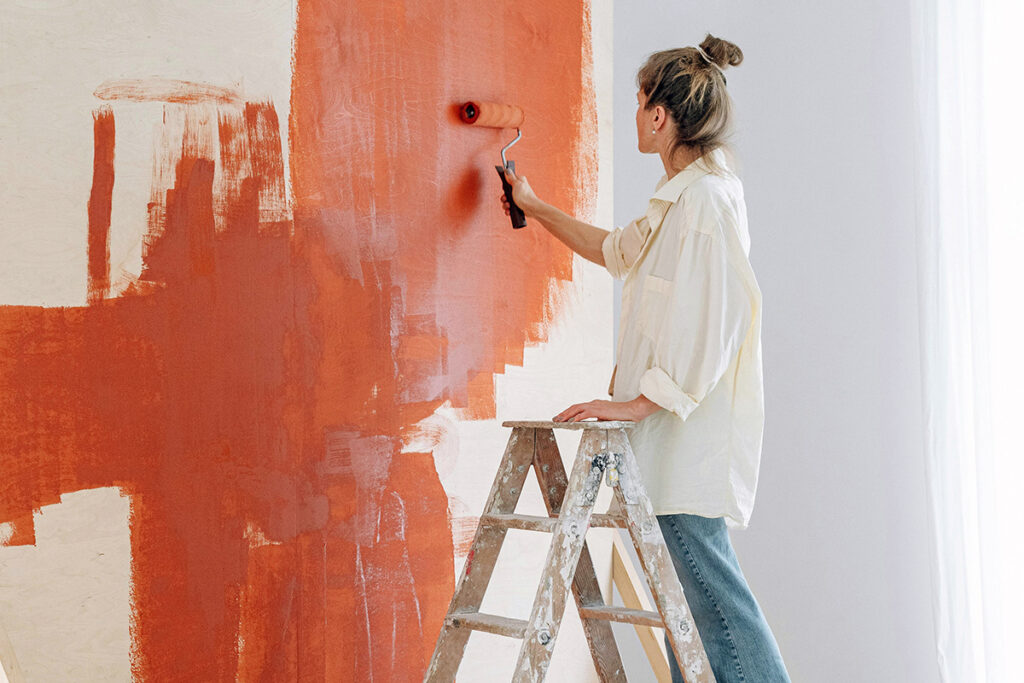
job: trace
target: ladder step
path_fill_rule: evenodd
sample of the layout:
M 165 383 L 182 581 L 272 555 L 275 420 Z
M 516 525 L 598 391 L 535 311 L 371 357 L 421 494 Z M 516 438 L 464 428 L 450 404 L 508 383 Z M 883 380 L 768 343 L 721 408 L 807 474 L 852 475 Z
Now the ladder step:
M 518 514 L 490 514 L 482 517 L 481 522 L 510 528 L 534 531 L 549 532 L 553 532 L 558 522 L 558 517 L 548 517 Z
M 449 625 L 460 628 L 466 628 L 514 638 L 523 638 L 527 627 L 527 621 L 496 615 L 477 612 L 456 612 L 448 615 L 445 620 Z
M 493 524 L 516 529 L 545 532 L 553 532 L 558 522 L 558 516 L 549 517 L 518 514 L 492 514 L 481 517 L 481 523 Z M 590 520 L 590 527 L 626 528 L 627 524 L 626 520 L 620 516 L 604 514 L 592 514 Z
M 579 611 L 581 618 L 598 619 L 653 627 L 664 628 L 664 622 L 658 612 L 635 609 L 616 606 L 597 605 L 581 607 Z
M 618 515 L 600 514 L 592 514 L 590 525 L 592 527 L 619 528 L 628 528 L 627 520 L 623 517 Z

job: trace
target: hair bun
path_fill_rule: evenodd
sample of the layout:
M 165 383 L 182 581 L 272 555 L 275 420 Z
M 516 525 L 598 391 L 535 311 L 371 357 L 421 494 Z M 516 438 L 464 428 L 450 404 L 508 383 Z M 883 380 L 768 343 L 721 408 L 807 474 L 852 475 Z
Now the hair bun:
M 738 66 L 743 61 L 743 54 L 739 47 L 732 43 L 707 33 L 699 47 L 712 59 L 713 63 L 721 68 L 728 66 Z

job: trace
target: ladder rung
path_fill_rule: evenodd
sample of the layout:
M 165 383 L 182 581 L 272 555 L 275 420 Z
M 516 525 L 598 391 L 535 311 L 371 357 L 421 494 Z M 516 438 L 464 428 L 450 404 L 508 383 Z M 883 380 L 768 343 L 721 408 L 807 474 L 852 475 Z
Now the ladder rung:
M 492 514 L 483 516 L 480 522 L 500 525 L 511 528 L 534 531 L 553 532 L 559 520 L 558 516 L 548 517 L 518 514 Z M 626 520 L 619 516 L 604 514 L 592 514 L 590 520 L 590 527 L 626 528 L 627 524 Z
M 628 528 L 627 520 L 623 517 L 617 515 L 601 514 L 594 514 L 591 516 L 590 527 L 596 527 L 619 528 Z
M 523 638 L 527 625 L 527 621 L 496 615 L 477 612 L 456 612 L 446 616 L 446 620 L 451 626 L 487 632 L 514 638 Z
M 595 606 L 582 606 L 579 611 L 581 618 L 596 619 L 664 628 L 664 622 L 658 612 L 615 606 Z
M 557 517 L 548 517 L 518 514 L 492 514 L 484 516 L 481 520 L 481 523 L 489 523 L 511 528 L 535 531 L 552 532 L 559 521 Z

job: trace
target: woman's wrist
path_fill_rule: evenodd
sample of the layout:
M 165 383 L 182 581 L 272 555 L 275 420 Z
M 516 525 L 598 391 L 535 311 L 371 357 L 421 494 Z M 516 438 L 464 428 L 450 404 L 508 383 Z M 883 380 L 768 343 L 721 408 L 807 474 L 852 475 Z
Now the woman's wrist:
M 640 394 L 630 402 L 631 408 L 634 414 L 634 421 L 639 421 L 662 409 L 660 405 L 652 401 L 642 394 Z

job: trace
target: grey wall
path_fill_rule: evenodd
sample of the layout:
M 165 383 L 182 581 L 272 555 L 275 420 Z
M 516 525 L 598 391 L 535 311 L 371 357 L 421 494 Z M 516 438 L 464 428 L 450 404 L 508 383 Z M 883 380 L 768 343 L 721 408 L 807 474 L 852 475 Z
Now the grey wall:
M 746 194 L 752 242 L 751 259 L 763 293 L 763 347 L 767 413 L 759 488 L 749 529 L 731 533 L 741 565 L 770 622 L 794 682 L 925 682 L 938 680 L 931 611 L 921 411 L 913 219 L 912 138 L 913 124 L 908 3 L 819 0 L 815 2 L 663 2 L 636 0 L 616 3 L 614 29 L 615 221 L 620 226 L 641 213 L 663 169 L 657 156 L 637 153 L 635 131 L 635 71 L 649 51 L 698 44 L 708 32 L 736 43 L 744 51 L 745 63 L 726 72 L 738 115 L 735 143 Z M 654 680 L 635 658 L 630 663 L 630 680 Z

